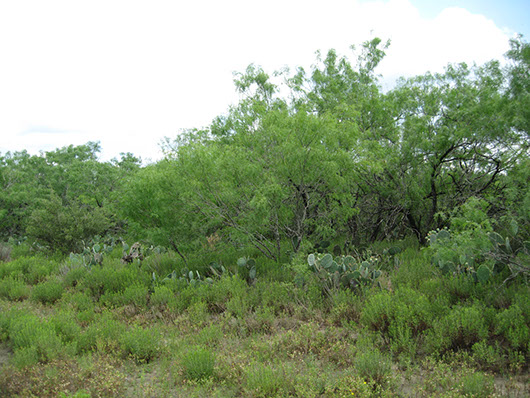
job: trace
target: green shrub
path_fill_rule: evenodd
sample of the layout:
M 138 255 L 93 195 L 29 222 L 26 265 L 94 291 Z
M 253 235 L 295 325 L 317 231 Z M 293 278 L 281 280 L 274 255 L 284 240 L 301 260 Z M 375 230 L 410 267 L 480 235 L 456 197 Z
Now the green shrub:
M 89 310 L 93 310 L 94 306 L 94 302 L 92 298 L 88 292 L 70 291 L 66 291 L 63 295 L 61 299 L 61 307 L 65 308 L 69 308 L 77 312 L 82 311 Z
M 154 272 L 160 278 L 162 278 L 174 271 L 180 275 L 182 270 L 184 266 L 182 259 L 172 252 L 168 252 L 166 253 L 154 253 L 145 258 L 142 263 L 142 266 L 151 272 Z
M 486 375 L 481 372 L 470 372 L 462 377 L 460 381 L 461 386 L 460 389 L 462 396 L 469 397 L 474 397 L 478 398 L 483 397 L 489 397 L 493 395 L 494 391 L 494 382 L 493 377 Z
M 53 316 L 50 320 L 51 325 L 55 328 L 55 332 L 61 339 L 65 343 L 71 343 L 77 340 L 81 334 L 81 328 L 77 322 L 75 316 L 72 312 L 68 311 L 60 311 Z
M 121 348 L 122 348 L 123 352 L 131 356 L 137 363 L 145 363 L 155 358 L 158 354 L 160 350 L 160 333 L 154 329 L 144 329 L 135 325 L 133 328 L 126 331 L 119 339 Z
M 18 277 L 8 276 L 0 281 L 0 298 L 5 298 L 12 301 L 21 300 L 28 298 L 30 294 L 30 288 L 24 283 L 22 279 Z
M 414 356 L 416 349 L 416 339 L 433 326 L 433 317 L 431 304 L 426 296 L 417 291 L 407 287 L 398 288 L 394 294 L 385 291 L 374 294 L 367 301 L 361 315 L 361 323 L 370 329 L 380 332 L 390 345 L 390 350 L 397 354 L 404 352 L 410 355 Z
M 91 398 L 92 396 L 90 393 L 85 390 L 80 390 L 73 394 L 69 394 L 61 393 L 59 394 L 59 398 Z
M 21 257 L 7 263 L 3 263 L 0 269 L 0 279 L 1 279 L 9 275 L 20 277 L 24 279 L 27 283 L 34 284 L 42 280 L 47 276 L 58 270 L 58 263 L 41 256 L 31 256 L 29 257 Z
M 279 314 L 288 309 L 293 307 L 293 300 L 290 292 L 295 288 L 291 283 L 272 281 L 260 281 L 256 282 L 255 291 L 258 296 L 259 304 L 265 307 L 273 308 L 275 314 Z
M 175 303 L 176 299 L 174 292 L 167 286 L 156 286 L 153 292 L 150 297 L 150 304 L 155 307 L 160 307 L 168 305 L 170 302 Z
M 1 242 L 0 243 L 0 263 L 5 262 L 9 262 L 11 259 L 11 250 L 12 250 L 11 246 L 5 243 Z
M 288 381 L 286 378 L 285 372 L 281 369 L 273 366 L 272 365 L 268 366 L 260 363 L 256 363 L 248 368 L 246 371 L 246 387 L 253 396 L 260 397 L 281 397 L 288 396 Z
M 481 341 L 472 345 L 473 358 L 479 367 L 483 369 L 499 370 L 505 362 L 503 352 L 497 341 L 494 346 L 490 344 L 486 341 Z
M 39 284 L 33 287 L 31 294 L 32 300 L 40 302 L 44 304 L 52 304 L 61 298 L 64 290 L 63 286 L 61 282 L 55 279 L 52 279 L 45 282 Z
M 197 346 L 189 350 L 183 358 L 182 363 L 184 372 L 187 378 L 191 380 L 200 380 L 209 378 L 213 376 L 215 364 L 215 357 L 213 353 L 207 349 Z
M 63 278 L 65 286 L 70 287 L 74 287 L 78 285 L 86 276 L 89 272 L 88 268 L 84 266 L 75 266 L 68 268 L 66 273 Z
M 455 307 L 445 316 L 435 321 L 432 329 L 427 333 L 425 346 L 428 353 L 442 353 L 448 350 L 470 349 L 474 344 L 486 339 L 489 336 L 488 327 L 484 314 L 484 308 L 478 304 L 469 307 Z
M 16 356 L 18 350 L 23 350 L 19 355 L 18 363 L 24 366 L 33 362 L 36 357 L 39 362 L 46 362 L 55 358 L 65 352 L 65 348 L 51 323 L 42 320 L 31 314 L 18 314 L 10 321 L 9 328 L 9 338 L 13 346 Z
M 151 282 L 151 277 L 135 265 L 125 265 L 116 260 L 106 263 L 100 267 L 92 267 L 91 271 L 86 275 L 82 282 L 82 287 L 88 288 L 94 297 L 99 299 L 104 293 L 121 293 L 128 287 L 134 284 L 146 286 L 150 286 Z
M 356 374 L 349 374 L 352 372 L 348 372 L 348 373 L 342 376 L 336 381 L 332 387 L 333 397 L 347 398 L 362 397 L 370 397 L 375 395 L 373 389 L 373 383 L 367 383 L 364 378 Z
M 26 280 L 29 284 L 34 285 L 44 281 L 47 277 L 55 272 L 58 268 L 58 264 L 54 262 L 47 261 L 43 261 L 36 265 L 30 269 L 26 276 Z
M 369 350 L 364 351 L 357 354 L 354 360 L 354 365 L 356 370 L 362 378 L 363 377 L 367 382 L 372 381 L 378 385 L 382 386 L 388 384 L 391 374 L 391 362 L 389 358 L 383 354 L 378 349 L 374 348 Z
M 30 239 L 34 239 L 48 246 L 53 250 L 59 250 L 65 253 L 80 251 L 83 247 L 83 241 L 97 235 L 101 235 L 110 225 L 110 219 L 105 208 L 89 206 L 78 200 L 72 200 L 67 203 L 54 193 L 47 198 L 41 200 L 39 206 L 33 211 L 28 220 L 28 225 L 26 231 Z
M 143 286 L 135 282 L 134 284 L 126 288 L 124 292 L 121 295 L 121 303 L 124 305 L 134 305 L 137 307 L 146 307 L 147 303 L 148 295 L 148 286 Z
M 394 288 L 398 288 L 402 286 L 407 286 L 416 289 L 420 289 L 421 284 L 431 279 L 435 268 L 429 259 L 425 258 L 419 251 L 412 248 L 408 248 L 397 256 L 400 263 L 399 267 L 392 276 L 392 285 Z M 434 291 L 431 290 L 427 290 L 426 294 Z
M 207 322 L 210 317 L 206 303 L 202 301 L 199 301 L 194 303 L 187 308 L 187 314 L 190 322 L 195 328 L 199 328 L 203 326 Z
M 496 327 L 496 333 L 504 337 L 509 343 L 512 348 L 517 350 L 519 349 L 526 350 L 530 342 L 530 329 L 524 317 L 521 308 L 516 304 L 514 304 L 507 309 L 497 314 L 495 323 Z
M 87 326 L 79 337 L 77 343 L 78 351 L 82 352 L 91 351 L 111 352 L 112 353 L 119 350 L 119 340 L 126 330 L 126 326 L 115 318 L 110 312 L 104 312 L 95 317 L 93 311 L 88 310 L 87 314 L 95 318 L 91 324 Z
M 22 347 L 15 351 L 11 360 L 11 363 L 15 366 L 19 368 L 23 368 L 35 365 L 39 363 L 40 357 L 37 346 L 28 346 L 26 347 Z
M 391 293 L 384 290 L 383 292 L 377 293 L 368 298 L 361 315 L 361 323 L 373 330 L 379 331 L 383 334 L 386 334 L 392 321 L 393 315 L 394 300 Z

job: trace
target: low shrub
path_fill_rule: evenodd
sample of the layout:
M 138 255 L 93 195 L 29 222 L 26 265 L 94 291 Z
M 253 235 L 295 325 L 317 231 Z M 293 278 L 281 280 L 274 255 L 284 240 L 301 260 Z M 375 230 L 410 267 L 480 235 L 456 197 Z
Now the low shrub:
M 84 266 L 80 265 L 66 268 L 66 272 L 63 277 L 63 281 L 65 286 L 70 287 L 74 287 L 78 285 L 86 276 L 89 272 L 89 269 Z
M 423 335 L 425 331 L 431 328 L 433 324 L 433 315 L 431 303 L 427 297 L 419 292 L 408 287 L 398 288 L 395 293 L 390 293 L 385 291 L 374 294 L 367 301 L 361 315 L 361 323 L 372 330 L 380 332 L 383 337 L 390 346 L 391 351 L 396 354 L 405 353 L 414 357 L 416 350 L 417 338 Z
M 7 262 L 11 260 L 11 250 L 12 250 L 11 246 L 2 242 L 0 242 L 0 262 Z
M 468 372 L 470 373 L 463 375 L 460 381 L 460 393 L 465 397 L 474 397 L 479 398 L 484 397 L 484 398 L 493 396 L 494 390 L 494 381 L 492 377 L 481 372 Z
M 469 349 L 475 344 L 486 339 L 489 335 L 489 329 L 484 314 L 484 308 L 478 304 L 474 304 L 473 306 L 467 307 L 458 306 L 451 309 L 447 315 L 439 319 L 435 320 L 433 327 L 427 334 L 425 343 L 425 347 L 428 353 L 436 353 L 441 354 L 449 350 L 456 351 L 462 349 Z
M 517 304 L 513 304 L 512 306 L 497 314 L 495 322 L 495 332 L 506 340 L 514 350 L 521 350 L 525 351 L 529 347 L 530 341 L 530 329 L 524 317 L 522 310 Z
M 65 343 L 72 343 L 76 341 L 81 334 L 81 328 L 76 321 L 75 314 L 69 311 L 60 311 L 55 314 L 50 320 L 51 325 L 55 328 L 55 332 L 61 339 Z
M 121 305 L 134 305 L 137 307 L 146 307 L 148 298 L 148 286 L 143 286 L 138 283 L 135 283 L 128 287 L 127 287 L 121 295 Z
M 154 329 L 144 329 L 138 326 L 136 326 L 126 331 L 119 339 L 120 345 L 124 353 L 130 355 L 137 363 L 147 363 L 156 357 L 160 350 L 160 333 Z
M 51 279 L 33 287 L 31 294 L 32 300 L 40 302 L 44 304 L 52 304 L 61 298 L 64 291 L 63 285 L 59 280 L 55 279 Z
M 374 348 L 369 350 L 366 350 L 357 354 L 354 360 L 354 365 L 356 370 L 359 374 L 362 377 L 368 382 L 372 381 L 378 385 L 381 386 L 388 384 L 392 372 L 391 369 L 391 362 L 389 358 L 383 354 L 378 349 Z
M 160 307 L 165 306 L 172 302 L 176 301 L 175 293 L 167 286 L 156 286 L 153 292 L 150 297 L 150 305 L 156 307 Z
M 57 262 L 53 261 L 41 256 L 32 256 L 28 257 L 21 257 L 4 264 L 0 268 L 0 279 L 1 279 L 9 275 L 20 277 L 26 282 L 32 284 L 38 283 L 39 281 L 43 280 L 57 270 L 58 266 Z
M 215 355 L 210 350 L 197 346 L 195 346 L 187 352 L 183 358 L 182 363 L 185 376 L 191 380 L 200 380 L 212 377 L 214 373 L 215 361 Z
M 245 385 L 247 389 L 253 396 L 260 397 L 281 397 L 288 396 L 289 382 L 283 369 L 277 367 L 272 365 L 266 365 L 259 363 L 255 363 L 246 370 L 246 381 Z
M 16 301 L 23 300 L 29 297 L 30 293 L 30 287 L 26 285 L 20 277 L 8 276 L 0 281 L 0 298 L 5 298 L 12 301 Z
M 146 271 L 143 271 L 135 265 L 125 265 L 116 260 L 112 260 L 100 267 L 92 267 L 91 271 L 87 273 L 82 282 L 82 287 L 89 289 L 92 295 L 98 299 L 105 293 L 121 293 L 131 285 L 136 284 L 143 286 L 150 286 L 151 282 L 151 278 Z
M 46 362 L 65 354 L 73 354 L 75 350 L 70 346 L 64 346 L 53 325 L 49 322 L 42 320 L 36 316 L 31 314 L 14 312 L 14 316 L 10 321 L 8 329 L 8 335 L 14 350 L 15 363 L 21 366 L 26 366 L 31 365 L 37 362 Z
M 120 345 L 119 340 L 126 330 L 126 326 L 114 317 L 111 313 L 106 311 L 96 316 L 95 317 L 93 311 L 87 310 L 87 315 L 94 318 L 92 322 L 84 330 L 78 338 L 77 342 L 78 352 L 84 352 L 91 351 L 108 352 L 112 353 L 119 352 Z M 80 322 L 83 320 L 79 320 L 80 313 L 77 318 Z

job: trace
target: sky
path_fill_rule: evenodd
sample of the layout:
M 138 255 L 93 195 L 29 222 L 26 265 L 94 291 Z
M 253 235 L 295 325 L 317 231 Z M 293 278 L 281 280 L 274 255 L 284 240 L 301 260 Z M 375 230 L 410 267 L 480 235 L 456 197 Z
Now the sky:
M 383 76 L 383 84 L 389 87 L 397 77 L 418 75 L 428 71 L 440 73 L 449 62 L 483 63 L 493 59 L 502 59 L 509 46 L 509 39 L 521 32 L 526 39 L 530 34 L 530 2 L 511 0 L 379 0 L 302 0 L 196 0 L 192 1 L 164 0 L 0 0 L 0 153 L 24 150 L 34 154 L 70 145 L 80 145 L 90 141 L 101 142 L 101 160 L 109 160 L 129 151 L 147 162 L 161 158 L 160 143 L 164 137 L 176 137 L 182 129 L 204 127 L 238 101 L 233 82 L 233 72 L 243 72 L 250 63 L 261 65 L 268 73 L 285 67 L 310 66 L 315 60 L 315 52 L 336 49 L 340 54 L 351 55 L 350 46 L 377 37 L 391 40 L 391 45 L 377 72 Z

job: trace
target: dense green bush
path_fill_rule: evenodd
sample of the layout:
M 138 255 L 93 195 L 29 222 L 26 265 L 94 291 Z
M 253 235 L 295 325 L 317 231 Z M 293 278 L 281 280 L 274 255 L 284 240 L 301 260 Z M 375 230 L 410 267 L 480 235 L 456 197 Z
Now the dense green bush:
M 431 303 L 427 297 L 419 292 L 407 287 L 403 287 L 392 293 L 385 291 L 373 294 L 366 302 L 361 315 L 361 323 L 370 329 L 379 332 L 386 340 L 390 345 L 390 349 L 395 353 L 406 352 L 414 356 L 416 350 L 417 340 L 425 331 L 433 327 L 434 319 L 436 314 L 433 310 Z
M 64 291 L 64 287 L 60 281 L 56 279 L 51 279 L 34 286 L 32 290 L 31 295 L 32 300 L 40 302 L 44 304 L 52 304 L 61 298 Z
M 145 363 L 150 361 L 156 357 L 159 353 L 161 344 L 160 343 L 161 336 L 158 330 L 150 328 L 143 328 L 138 326 L 134 326 L 122 334 L 119 338 L 120 345 L 124 353 L 131 356 L 137 363 Z
M 156 286 L 153 293 L 151 294 L 149 302 L 151 306 L 160 308 L 161 307 L 166 306 L 170 303 L 174 303 L 176 301 L 175 294 L 172 289 L 167 286 Z
M 9 321 L 8 328 L 8 334 L 10 343 L 12 344 L 15 355 L 13 360 L 17 365 L 22 366 L 32 365 L 37 362 L 46 362 L 63 355 L 71 354 L 75 352 L 75 347 L 63 345 L 60 337 L 58 336 L 52 323 L 42 320 L 35 315 L 16 312 L 11 312 L 12 317 Z
M 70 311 L 60 311 L 55 314 L 50 320 L 50 324 L 55 328 L 56 335 L 57 334 L 65 344 L 70 343 L 75 343 L 81 334 L 82 329 L 80 325 L 76 322 L 75 314 Z
M 449 350 L 456 351 L 462 349 L 468 349 L 477 343 L 483 341 L 489 337 L 489 324 L 485 316 L 484 307 L 479 304 L 475 304 L 469 307 L 455 306 L 444 316 L 435 320 L 432 329 L 427 333 L 425 346 L 428 353 L 438 353 L 442 354 Z
M 110 313 L 105 311 L 97 315 L 83 331 L 79 337 L 77 346 L 79 352 L 95 351 L 106 352 L 119 352 L 119 340 L 125 331 L 126 330 L 126 326 L 118 320 Z M 93 316 L 93 311 L 89 311 L 87 312 Z
M 9 275 L 21 277 L 27 282 L 31 284 L 37 283 L 57 270 L 58 266 L 57 262 L 39 255 L 36 256 L 20 257 L 9 262 L 3 263 L 0 269 L 0 279 Z
M 99 299 L 104 293 L 122 293 L 128 287 L 134 284 L 139 284 L 145 286 L 150 286 L 151 282 L 151 274 L 135 265 L 125 265 L 115 260 L 102 265 L 104 266 L 93 267 L 90 272 L 85 275 L 81 282 L 81 288 L 85 288 L 89 290 L 94 297 Z
M 30 287 L 25 284 L 21 277 L 16 277 L 10 276 L 0 280 L 0 298 L 6 298 L 13 301 L 26 299 L 30 294 Z
M 495 332 L 508 341 L 512 349 L 517 350 L 521 350 L 530 355 L 530 329 L 528 323 L 526 322 L 521 309 L 517 304 L 513 304 L 513 305 L 497 314 L 495 321 Z
M 184 356 L 182 360 L 182 364 L 184 372 L 187 378 L 191 380 L 197 380 L 206 379 L 212 377 L 214 373 L 215 361 L 215 355 L 209 350 L 198 346 L 196 347 L 192 347 Z
M 40 206 L 34 210 L 29 218 L 26 232 L 30 239 L 34 239 L 46 245 L 52 250 L 58 250 L 64 253 L 75 252 L 80 252 L 83 248 L 83 241 L 91 238 L 97 235 L 104 235 L 105 231 L 110 227 L 110 219 L 105 208 L 98 207 L 94 207 L 76 200 L 64 201 L 56 195 L 50 195 L 49 198 L 41 199 Z
M 373 349 L 364 351 L 357 354 L 354 361 L 356 371 L 367 381 L 372 381 L 381 386 L 386 385 L 389 381 L 391 374 L 391 363 L 390 358 L 383 354 L 377 349 Z

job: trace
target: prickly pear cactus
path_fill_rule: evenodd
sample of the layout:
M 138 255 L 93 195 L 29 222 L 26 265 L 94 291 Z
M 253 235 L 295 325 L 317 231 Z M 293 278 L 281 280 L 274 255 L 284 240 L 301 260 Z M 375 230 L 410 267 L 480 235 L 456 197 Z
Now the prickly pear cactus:
M 381 275 L 381 271 L 376 268 L 376 263 L 368 261 L 358 261 L 351 255 L 333 257 L 330 253 L 325 254 L 313 253 L 308 255 L 307 261 L 310 269 L 316 274 L 320 281 L 324 290 L 327 294 L 331 294 L 333 290 L 344 288 L 355 289 L 360 287 L 374 284 Z

